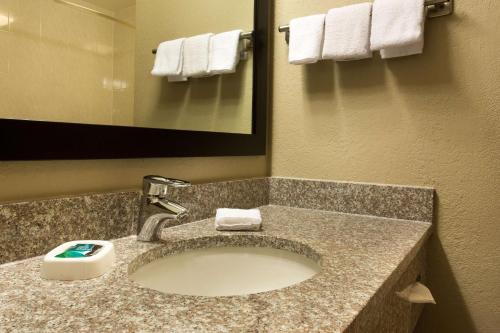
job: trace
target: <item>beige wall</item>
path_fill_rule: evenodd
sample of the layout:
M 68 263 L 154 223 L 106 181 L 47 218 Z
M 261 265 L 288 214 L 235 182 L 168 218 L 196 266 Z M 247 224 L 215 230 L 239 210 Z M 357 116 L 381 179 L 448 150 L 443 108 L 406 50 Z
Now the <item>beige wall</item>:
M 87 0 L 88 2 L 93 4 L 96 6 L 110 10 L 115 12 L 128 7 L 134 6 L 136 0 Z
M 12 201 L 18 201 L 93 192 L 100 192 L 129 189 L 139 190 L 142 185 L 142 179 L 144 175 L 154 174 L 183 179 L 196 183 L 220 180 L 234 179 L 267 176 L 267 164 L 265 155 L 258 157 L 230 157 L 196 158 L 144 159 L 123 160 L 53 161 L 25 162 L 0 162 L 0 203 Z
M 115 125 L 132 126 L 134 122 L 134 105 L 135 83 L 135 29 L 119 23 L 113 23 L 114 32 L 113 77 L 113 100 L 112 123 Z M 136 7 L 133 5 L 128 7 L 119 9 L 115 11 L 115 17 L 131 24 L 135 24 Z
M 293 176 L 355 181 L 434 186 L 437 191 L 436 235 L 432 238 L 429 254 L 430 285 L 437 299 L 438 306 L 427 306 L 420 328 L 420 332 L 498 332 L 500 325 L 500 203 L 500 39 L 500 7 L 497 1 L 456 0 L 456 14 L 427 22 L 425 55 L 384 61 L 378 59 L 334 64 L 328 61 L 308 66 L 294 66 L 286 64 L 287 47 L 281 34 L 275 33 L 274 62 L 272 149 L 271 173 L 275 176 Z M 275 28 L 295 17 L 324 12 L 330 8 L 356 2 L 347 0 L 276 0 Z
M 108 124 L 112 123 L 113 88 L 112 84 L 113 74 L 113 22 L 60 4 L 52 0 L 0 0 L 0 19 L 8 17 L 11 24 L 0 27 L 0 117 L 6 118 Z M 75 1 L 86 6 L 93 6 L 83 1 Z
M 251 50 L 248 59 L 240 62 L 236 73 L 190 80 L 182 83 L 168 83 L 166 78 L 153 77 L 150 73 L 154 62 L 154 57 L 150 52 L 162 41 L 211 32 L 215 33 L 238 29 L 248 31 L 253 29 L 253 0 L 168 0 L 137 0 L 137 25 L 135 126 L 238 133 L 252 133 L 252 101 L 253 63 Z

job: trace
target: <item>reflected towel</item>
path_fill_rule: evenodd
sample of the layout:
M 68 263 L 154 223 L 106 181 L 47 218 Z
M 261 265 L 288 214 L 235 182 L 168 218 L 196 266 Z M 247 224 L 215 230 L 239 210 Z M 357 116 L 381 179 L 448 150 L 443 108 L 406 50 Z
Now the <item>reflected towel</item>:
M 168 82 L 184 82 L 188 81 L 188 78 L 182 75 L 176 75 L 174 76 L 168 76 Z
M 210 40 L 213 36 L 212 32 L 207 34 L 199 35 L 187 38 L 184 44 L 184 59 L 183 66 L 182 75 L 186 77 L 201 77 L 209 75 L 209 60 Z
M 157 76 L 177 76 L 182 73 L 183 63 L 184 38 L 180 38 L 175 40 L 163 42 L 159 44 L 156 55 L 153 69 L 151 72 L 152 75 Z
M 217 74 L 234 73 L 240 58 L 239 52 L 240 38 L 242 30 L 234 30 L 214 35 L 211 39 L 209 66 L 209 70 L 210 74 Z

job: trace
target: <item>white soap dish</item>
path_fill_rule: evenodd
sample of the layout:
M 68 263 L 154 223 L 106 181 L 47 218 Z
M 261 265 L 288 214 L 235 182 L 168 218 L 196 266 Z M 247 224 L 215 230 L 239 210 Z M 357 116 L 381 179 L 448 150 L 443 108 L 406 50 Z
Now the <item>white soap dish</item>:
M 41 272 L 42 278 L 50 280 L 63 280 L 67 281 L 76 280 L 84 280 L 99 277 L 111 269 L 115 259 L 114 244 L 108 241 L 90 240 L 81 240 L 64 243 L 52 250 L 44 257 Z M 69 249 L 80 244 L 91 244 L 103 246 L 90 256 L 74 258 L 64 258 L 56 257 Z

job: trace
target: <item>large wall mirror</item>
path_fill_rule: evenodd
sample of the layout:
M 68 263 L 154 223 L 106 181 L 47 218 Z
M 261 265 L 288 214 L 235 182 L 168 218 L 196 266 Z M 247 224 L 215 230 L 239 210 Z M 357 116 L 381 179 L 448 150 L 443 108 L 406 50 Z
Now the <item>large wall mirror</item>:
M 269 2 L 264 0 L 63 0 L 0 1 L 0 146 L 0 160 L 63 159 L 238 155 L 265 154 L 268 77 Z M 175 82 L 171 78 L 152 75 L 156 49 L 161 42 L 210 33 L 216 34 L 241 29 L 235 70 L 230 73 L 205 75 Z

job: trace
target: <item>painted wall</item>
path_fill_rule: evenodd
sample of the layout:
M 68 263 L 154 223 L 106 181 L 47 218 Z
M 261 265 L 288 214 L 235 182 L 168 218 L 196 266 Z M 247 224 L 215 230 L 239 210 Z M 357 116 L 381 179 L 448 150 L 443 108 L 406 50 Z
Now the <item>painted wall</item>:
M 493 0 L 456 0 L 456 13 L 452 16 L 427 21 L 425 55 L 384 61 L 378 59 L 339 63 L 327 61 L 307 66 L 294 66 L 287 64 L 287 49 L 283 35 L 275 31 L 271 175 L 431 186 L 435 187 L 438 195 L 435 233 L 429 252 L 430 285 L 437 299 L 438 306 L 427 306 L 419 328 L 420 332 L 498 332 L 500 325 L 500 203 L 500 45 L 498 35 L 500 28 L 500 4 Z M 330 8 L 355 3 L 351 0 L 275 0 L 275 26 L 288 23 L 291 18 L 325 12 Z
M 135 101 L 135 126 L 238 133 L 252 133 L 252 111 L 253 53 L 248 51 L 249 58 L 239 63 L 236 73 L 195 79 L 180 83 L 169 83 L 166 78 L 153 77 L 150 73 L 154 62 L 154 56 L 150 53 L 162 41 L 212 32 L 217 33 L 236 29 L 253 30 L 253 0 L 168 0 L 137 0 L 136 90 Z
M 0 162 L 0 203 L 12 201 L 22 201 L 32 199 L 61 196 L 129 189 L 141 189 L 143 175 L 154 174 L 183 179 L 196 183 L 213 181 L 267 176 L 267 162 L 265 156 L 249 157 L 180 158 L 157 159 L 108 160 L 68 161 L 12 162 Z
M 113 86 L 113 100 L 112 123 L 116 125 L 132 126 L 134 122 L 135 75 L 135 29 L 119 23 L 113 23 L 114 31 Z M 115 10 L 115 17 L 131 24 L 135 25 L 136 7 L 133 5 L 128 7 Z

